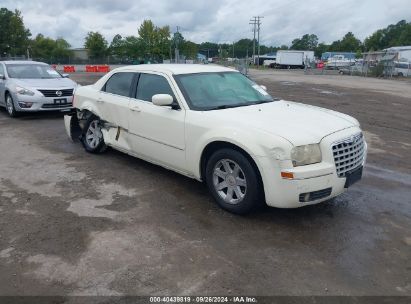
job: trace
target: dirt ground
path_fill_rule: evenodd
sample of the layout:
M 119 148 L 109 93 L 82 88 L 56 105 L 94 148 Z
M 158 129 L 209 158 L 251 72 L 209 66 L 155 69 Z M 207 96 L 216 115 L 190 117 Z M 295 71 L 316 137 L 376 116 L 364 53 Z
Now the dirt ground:
M 273 96 L 321 106 L 353 115 L 359 120 L 365 132 L 370 148 L 364 179 L 338 198 L 322 204 L 293 210 L 267 208 L 246 217 L 232 215 L 216 207 L 203 184 L 113 150 L 97 156 L 86 153 L 80 144 L 69 142 L 64 131 L 62 115 L 58 113 L 26 115 L 16 119 L 9 119 L 3 109 L 0 114 L 0 295 L 292 295 L 411 295 L 411 164 L 409 159 L 411 142 L 411 96 L 408 82 L 360 79 L 366 89 L 361 89 L 357 77 L 344 76 L 342 84 L 333 78 L 283 71 L 252 71 L 251 77 L 266 85 Z M 72 77 L 85 85 L 100 76 L 79 74 Z

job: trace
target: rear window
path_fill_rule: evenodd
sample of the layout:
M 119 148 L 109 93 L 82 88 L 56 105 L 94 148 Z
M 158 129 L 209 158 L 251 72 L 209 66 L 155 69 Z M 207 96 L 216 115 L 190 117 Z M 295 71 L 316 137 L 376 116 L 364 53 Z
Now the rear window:
M 111 76 L 109 80 L 107 82 L 105 86 L 103 91 L 113 94 L 128 97 L 130 96 L 130 91 L 134 75 L 134 73 L 126 72 L 120 72 L 122 73 L 117 73 Z

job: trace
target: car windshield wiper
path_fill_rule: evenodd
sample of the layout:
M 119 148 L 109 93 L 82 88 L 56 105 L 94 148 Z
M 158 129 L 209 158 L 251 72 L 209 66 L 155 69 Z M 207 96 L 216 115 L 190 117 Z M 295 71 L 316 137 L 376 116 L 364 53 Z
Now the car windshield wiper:
M 274 98 L 270 100 L 266 100 L 256 101 L 249 104 L 251 105 L 262 104 L 266 103 L 270 103 L 275 101 L 279 101 L 281 99 L 275 98 Z
M 276 98 L 272 98 L 274 99 L 268 100 L 257 101 L 246 103 L 237 104 L 227 105 L 222 105 L 214 107 L 207 108 L 206 110 L 215 110 L 232 108 L 248 106 L 253 105 L 268 103 L 280 100 L 281 99 Z
M 247 106 L 249 104 L 234 104 L 232 105 L 222 105 L 214 107 L 207 108 L 206 110 L 214 110 L 225 109 L 239 107 L 243 106 Z

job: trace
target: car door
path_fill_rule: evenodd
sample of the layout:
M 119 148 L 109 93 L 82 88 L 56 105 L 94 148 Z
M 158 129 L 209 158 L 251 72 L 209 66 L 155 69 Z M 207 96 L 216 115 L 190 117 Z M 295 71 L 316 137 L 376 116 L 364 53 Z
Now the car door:
M 146 159 L 183 173 L 187 171 L 185 157 L 185 110 L 179 107 L 161 106 L 157 106 L 152 103 L 152 96 L 158 94 L 170 94 L 174 99 L 177 104 L 175 89 L 166 75 L 162 75 L 158 73 L 140 73 L 138 80 L 135 98 L 130 98 L 129 125 L 129 130 L 133 152 L 141 156 Z
M 108 122 L 110 126 L 109 130 L 105 134 L 105 140 L 107 144 L 129 151 L 130 147 L 128 133 L 128 121 L 130 97 L 134 89 L 134 81 L 137 74 L 132 72 L 119 72 L 114 74 L 109 78 L 97 97 L 96 101 L 102 120 Z
M 1 105 L 5 105 L 5 88 L 6 80 L 4 79 L 5 75 L 5 69 L 2 63 L 0 63 L 0 75 L 4 76 L 2 77 L 0 77 L 0 103 Z

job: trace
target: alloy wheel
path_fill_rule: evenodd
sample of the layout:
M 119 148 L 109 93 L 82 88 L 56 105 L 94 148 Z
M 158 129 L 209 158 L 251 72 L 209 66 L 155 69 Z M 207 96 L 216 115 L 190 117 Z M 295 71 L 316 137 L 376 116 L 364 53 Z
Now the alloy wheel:
M 99 146 L 103 138 L 103 136 L 101 130 L 100 122 L 97 120 L 93 120 L 90 124 L 85 136 L 86 137 L 86 141 L 89 147 L 93 149 L 94 149 Z
M 237 204 L 241 202 L 244 198 L 246 194 L 247 190 L 247 183 L 245 175 L 243 171 L 239 165 L 232 160 L 228 159 L 223 159 L 218 161 L 213 170 L 213 185 L 215 190 L 222 199 L 226 202 L 230 204 Z

